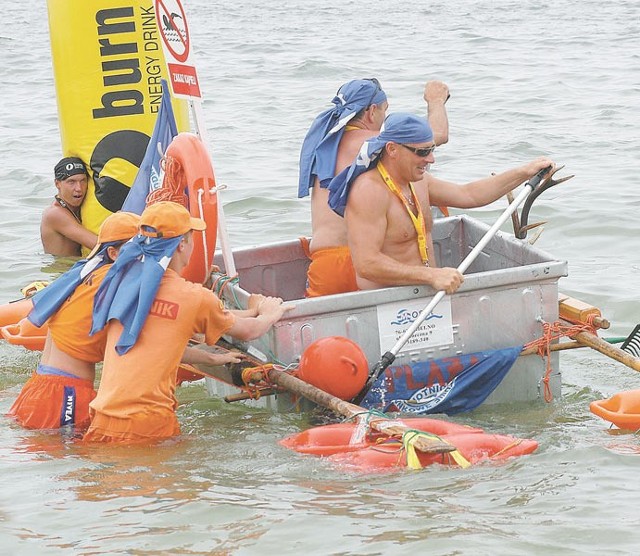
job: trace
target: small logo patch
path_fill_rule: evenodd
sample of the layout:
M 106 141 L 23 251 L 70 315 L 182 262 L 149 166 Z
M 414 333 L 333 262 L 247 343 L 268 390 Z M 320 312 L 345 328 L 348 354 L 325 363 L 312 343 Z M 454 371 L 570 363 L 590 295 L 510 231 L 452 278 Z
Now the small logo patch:
M 151 307 L 150 314 L 163 318 L 174 320 L 177 318 L 179 308 L 178 304 L 173 302 L 157 299 L 156 299 Z
M 75 424 L 76 393 L 75 388 L 70 386 L 64 386 L 63 402 L 61 411 L 60 422 L 61 427 Z

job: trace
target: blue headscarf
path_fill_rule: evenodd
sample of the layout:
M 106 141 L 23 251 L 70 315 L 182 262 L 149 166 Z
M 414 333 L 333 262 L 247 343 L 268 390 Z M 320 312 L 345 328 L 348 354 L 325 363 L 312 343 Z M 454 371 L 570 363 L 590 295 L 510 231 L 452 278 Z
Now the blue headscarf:
M 105 276 L 94 298 L 92 334 L 102 330 L 111 319 L 118 319 L 122 324 L 124 329 L 116 345 L 116 351 L 121 355 L 130 350 L 135 343 L 150 311 L 162 278 L 179 243 L 182 236 L 171 238 L 152 238 L 139 234 L 122 248 L 118 257 Z
M 105 242 L 96 254 L 88 259 L 83 259 L 75 263 L 71 269 L 59 277 L 46 287 L 35 294 L 32 299 L 33 307 L 27 318 L 34 326 L 41 327 L 53 315 L 90 273 L 111 261 L 106 252 L 108 247 L 119 245 L 121 241 Z
M 357 113 L 373 104 L 379 104 L 385 101 L 387 97 L 376 80 L 369 79 L 351 80 L 342 86 L 338 91 L 333 100 L 334 107 L 327 110 L 318 115 L 312 124 L 303 142 L 301 150 L 299 166 L 299 198 L 309 195 L 309 190 L 314 184 L 314 177 L 318 177 L 321 187 L 327 187 L 329 182 L 334 176 L 338 146 L 345 130 L 346 125 Z
M 338 214 L 343 217 L 350 188 L 354 180 L 363 173 L 372 168 L 378 161 L 386 144 L 392 142 L 401 144 L 418 143 L 425 143 L 433 140 L 433 133 L 429 124 L 425 118 L 406 113 L 395 113 L 389 115 L 385 120 L 379 135 L 364 142 L 353 164 L 341 172 L 330 182 L 328 204 Z

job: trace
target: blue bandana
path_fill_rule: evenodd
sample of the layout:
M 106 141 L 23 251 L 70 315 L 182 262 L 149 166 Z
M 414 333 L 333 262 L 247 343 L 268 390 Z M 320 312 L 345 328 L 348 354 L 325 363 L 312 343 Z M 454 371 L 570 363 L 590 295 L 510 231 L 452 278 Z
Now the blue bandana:
M 150 311 L 162 278 L 180 241 L 181 237 L 165 239 L 161 238 L 150 238 L 139 234 L 122 248 L 118 257 L 106 275 L 97 292 L 94 301 L 92 334 L 102 330 L 111 319 L 120 320 L 124 329 L 116 345 L 116 351 L 121 355 L 130 350 L 135 343 Z
M 90 273 L 111 261 L 106 252 L 108 247 L 122 243 L 115 241 L 103 244 L 98 252 L 92 258 L 79 260 L 71 269 L 59 277 L 46 287 L 34 295 L 32 299 L 34 305 L 27 318 L 34 326 L 41 327 L 52 316 Z
M 377 162 L 386 144 L 392 142 L 401 144 L 418 143 L 425 143 L 433 140 L 433 133 L 429 124 L 425 118 L 406 113 L 393 113 L 386 118 L 379 135 L 364 142 L 355 161 L 352 165 L 341 172 L 330 182 L 328 204 L 338 214 L 343 217 L 346 206 L 350 187 L 356 178 L 374 166 Z
M 298 198 L 309 196 L 309 190 L 314 184 L 314 177 L 318 177 L 321 187 L 327 187 L 329 182 L 334 176 L 338 147 L 348 122 L 355 117 L 357 113 L 373 104 L 379 104 L 386 101 L 386 95 L 377 82 L 367 79 L 349 81 L 339 89 L 333 100 L 334 107 L 326 110 L 316 117 L 305 138 L 302 146 L 299 165 L 300 169 Z

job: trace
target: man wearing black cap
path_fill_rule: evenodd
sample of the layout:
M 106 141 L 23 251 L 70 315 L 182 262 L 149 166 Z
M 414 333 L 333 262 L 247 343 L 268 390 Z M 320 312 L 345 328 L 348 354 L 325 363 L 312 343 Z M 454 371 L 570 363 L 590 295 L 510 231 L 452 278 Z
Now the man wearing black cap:
M 43 213 L 40 228 L 41 238 L 45 253 L 60 256 L 81 256 L 81 246 L 91 249 L 96 245 L 97 236 L 81 225 L 80 208 L 87 192 L 88 182 L 88 173 L 85 165 L 81 159 L 76 157 L 66 157 L 59 161 L 54 170 L 55 178 L 55 185 L 58 191 L 51 206 L 47 207 Z

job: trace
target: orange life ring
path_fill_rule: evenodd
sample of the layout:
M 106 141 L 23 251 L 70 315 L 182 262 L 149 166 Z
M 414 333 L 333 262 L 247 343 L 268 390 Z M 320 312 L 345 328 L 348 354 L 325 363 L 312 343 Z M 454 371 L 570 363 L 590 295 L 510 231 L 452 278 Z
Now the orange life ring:
M 32 298 L 24 298 L 4 304 L 5 305 L 0 306 L 0 326 L 5 326 L 18 323 L 19 321 L 27 316 L 33 307 Z
M 473 465 L 486 461 L 500 461 L 513 457 L 529 454 L 537 450 L 538 444 L 535 440 L 521 439 L 505 435 L 494 435 L 481 432 L 445 435 L 440 438 L 446 442 L 456 447 L 457 451 L 469 464 Z M 364 449 L 345 453 L 338 453 L 327 458 L 335 463 L 362 472 L 375 472 L 407 467 L 407 454 L 405 450 L 399 450 L 401 444 L 399 442 L 389 445 L 371 446 Z M 458 462 L 451 453 L 431 454 L 416 451 L 421 467 L 437 464 L 457 466 Z
M 0 335 L 11 344 L 23 346 L 30 350 L 43 351 L 48 331 L 48 326 L 46 322 L 42 327 L 36 327 L 25 317 L 15 324 L 11 324 L 0 327 Z
M 337 453 L 354 451 L 376 445 L 381 441 L 389 437 L 372 430 L 358 444 L 350 443 L 356 427 L 351 421 L 312 428 L 286 438 L 280 441 L 281 445 L 299 452 L 321 456 L 327 456 Z M 401 422 L 413 429 L 429 432 L 439 436 L 450 434 L 473 433 L 483 433 L 482 429 L 462 425 L 442 420 L 425 417 L 401 419 Z
M 360 442 L 355 444 L 349 443 L 357 425 L 353 423 L 342 423 L 338 424 L 316 427 L 291 436 L 280 441 L 281 445 L 302 453 L 328 457 L 331 461 L 362 471 L 369 472 L 407 466 L 407 457 L 399 442 L 384 443 L 389 438 L 379 433 L 371 432 Z M 475 464 L 485 460 L 495 461 L 532 453 L 539 446 L 535 440 L 521 439 L 503 435 L 487 434 L 481 429 L 458 424 L 438 419 L 420 417 L 400 420 L 412 429 L 434 434 L 446 442 L 452 444 L 469 463 Z M 428 454 L 417 452 L 420 464 L 424 466 L 438 463 L 457 466 L 456 460 L 449 454 Z
M 195 134 L 184 132 L 178 134 L 169 145 L 165 154 L 163 184 L 161 188 L 151 193 L 147 200 L 147 205 L 162 200 L 179 202 L 189 210 L 192 216 L 203 219 L 208 226 L 203 233 L 198 232 L 193 234 L 194 250 L 188 265 L 182 272 L 183 278 L 198 283 L 204 283 L 208 275 L 213 259 L 217 236 L 218 209 L 215 189 L 216 185 L 212 163 L 208 152 L 202 141 Z
M 640 390 L 631 390 L 618 393 L 607 399 L 591 402 L 590 407 L 590 411 L 596 415 L 610 422 L 619 428 L 632 431 L 636 431 L 640 430 Z

